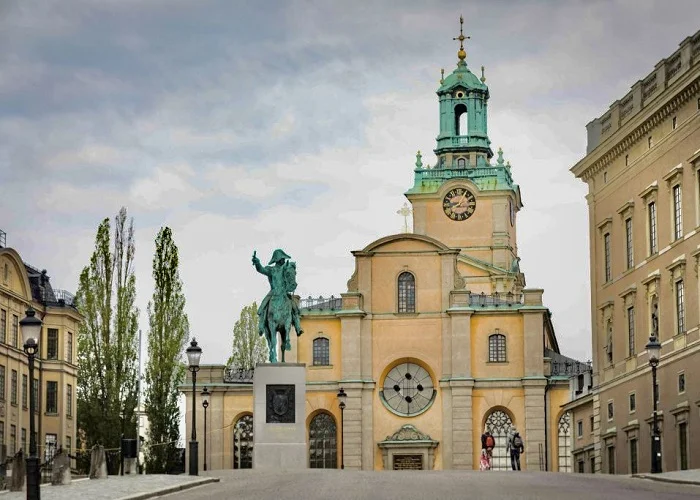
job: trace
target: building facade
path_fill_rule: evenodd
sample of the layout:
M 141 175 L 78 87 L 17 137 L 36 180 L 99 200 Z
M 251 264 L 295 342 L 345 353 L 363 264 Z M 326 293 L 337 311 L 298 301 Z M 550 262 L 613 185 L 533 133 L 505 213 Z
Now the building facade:
M 525 441 L 522 468 L 532 470 L 571 470 L 570 415 L 560 409 L 569 397 L 568 375 L 574 362 L 560 354 L 549 310 L 542 303 L 543 290 L 525 288 L 525 275 L 520 271 L 516 237 L 518 211 L 522 208 L 521 194 L 501 151 L 494 157 L 487 131 L 488 85 L 468 69 L 464 50 L 460 48 L 456 70 L 443 78 L 437 91 L 440 129 L 434 152 L 438 162 L 432 167 L 423 164 L 420 151 L 415 158 L 413 186 L 405 193 L 412 210 L 414 232 L 385 236 L 353 252 L 356 268 L 339 297 L 301 300 L 303 336 L 294 339 L 288 361 L 306 363 L 307 380 L 307 422 L 310 467 L 340 467 L 367 470 L 411 468 L 426 469 L 478 469 L 483 429 L 489 429 L 495 436 L 494 469 L 511 469 L 505 438 L 515 426 Z M 211 469 L 251 467 L 253 439 L 253 414 L 252 373 L 238 371 L 234 367 L 206 366 L 197 374 L 198 392 L 206 385 L 212 393 L 208 410 L 207 461 Z M 187 398 L 186 435 L 190 437 L 192 421 L 191 381 L 181 387 Z M 203 441 L 203 410 L 197 405 L 197 436 Z M 341 387 L 348 396 L 342 418 L 337 395 Z
M 35 361 L 34 379 L 31 386 L 35 393 L 37 418 L 36 425 L 38 453 L 42 462 L 51 458 L 59 446 L 72 451 L 76 447 L 77 433 L 77 334 L 81 317 L 73 305 L 73 296 L 67 292 L 52 288 L 47 272 L 25 263 L 14 249 L 5 247 L 4 232 L 0 249 L 0 441 L 5 447 L 7 457 L 22 449 L 27 453 L 29 448 L 29 381 L 27 356 L 24 352 L 19 322 L 25 317 L 26 310 L 31 306 L 43 323 L 40 341 L 40 351 Z
M 657 63 L 653 71 L 633 85 L 630 93 L 612 104 L 607 112 L 587 125 L 588 139 L 587 155 L 570 170 L 588 184 L 593 370 L 591 390 L 582 391 L 564 408 L 572 412 L 577 431 L 574 440 L 574 469 L 586 472 L 629 473 L 648 472 L 651 467 L 652 377 L 645 346 L 652 332 L 652 313 L 658 311 L 658 328 L 662 348 L 658 376 L 658 396 L 663 470 L 700 468 L 700 422 L 700 387 L 696 382 L 700 376 L 700 299 L 698 274 L 700 211 L 700 31 L 684 40 L 673 54 Z

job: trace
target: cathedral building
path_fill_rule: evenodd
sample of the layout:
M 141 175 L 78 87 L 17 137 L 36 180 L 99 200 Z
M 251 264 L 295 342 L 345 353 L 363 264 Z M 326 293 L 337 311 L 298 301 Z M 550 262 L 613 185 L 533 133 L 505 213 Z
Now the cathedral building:
M 516 427 L 524 440 L 523 469 L 571 471 L 571 416 L 560 407 L 570 399 L 569 376 L 583 365 L 561 355 L 548 308 L 543 303 L 543 289 L 526 288 L 525 275 L 520 271 L 517 242 L 517 215 L 523 206 L 520 190 L 500 150 L 495 156 L 488 135 L 489 87 L 468 68 L 465 49 L 460 47 L 456 69 L 441 79 L 438 90 L 439 132 L 434 152 L 438 161 L 433 167 L 423 164 L 420 152 L 416 156 L 413 185 L 405 192 L 413 215 L 413 232 L 385 236 L 352 252 L 356 267 L 340 297 L 300 300 L 304 334 L 295 339 L 286 360 L 306 364 L 308 451 L 309 466 L 369 470 L 396 469 L 478 469 L 483 429 L 491 430 L 496 440 L 493 461 L 494 469 L 511 469 L 506 449 L 507 435 Z M 199 390 L 205 386 L 212 392 L 209 407 L 207 462 L 214 469 L 251 467 L 254 413 L 251 374 L 229 367 L 208 365 L 201 368 L 197 380 Z M 191 433 L 192 410 L 191 381 L 181 387 L 187 398 L 187 436 Z M 203 436 L 203 411 L 197 404 L 197 436 Z M 339 409 L 338 392 L 347 394 L 344 410 Z

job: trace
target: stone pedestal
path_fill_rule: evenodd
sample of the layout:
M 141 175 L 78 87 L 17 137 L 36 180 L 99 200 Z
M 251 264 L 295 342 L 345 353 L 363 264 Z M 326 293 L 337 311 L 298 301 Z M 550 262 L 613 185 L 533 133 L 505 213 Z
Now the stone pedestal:
M 261 363 L 256 366 L 254 374 L 254 426 L 253 469 L 304 469 L 308 467 L 305 418 L 306 393 L 305 364 L 291 363 Z

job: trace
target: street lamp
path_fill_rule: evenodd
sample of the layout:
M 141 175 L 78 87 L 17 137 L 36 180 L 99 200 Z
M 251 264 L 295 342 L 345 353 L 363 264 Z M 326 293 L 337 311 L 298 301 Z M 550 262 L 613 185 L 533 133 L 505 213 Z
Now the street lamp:
M 39 348 L 39 342 L 42 326 L 42 320 L 35 316 L 35 310 L 30 307 L 26 312 L 26 317 L 19 322 L 24 343 L 24 350 L 28 357 L 29 378 L 32 389 L 30 393 L 30 406 L 29 410 L 30 428 L 30 440 L 29 455 L 26 459 L 27 487 L 27 492 L 26 496 L 27 500 L 40 500 L 40 476 L 39 459 L 37 456 L 37 446 L 35 432 L 35 393 L 33 389 L 34 371 L 34 360 Z
M 186 351 L 189 367 L 192 374 L 192 395 L 193 399 L 192 406 L 192 428 L 191 439 L 189 445 L 190 458 L 189 465 L 189 475 L 198 475 L 198 443 L 196 439 L 196 374 L 199 369 L 199 362 L 202 354 L 202 350 L 198 345 L 194 337 Z
M 204 409 L 204 471 L 207 471 L 207 409 L 209 405 L 209 401 L 210 393 L 205 386 L 201 394 L 202 400 L 202 405 Z
M 659 363 L 661 347 L 662 347 L 655 335 L 652 335 L 646 347 L 648 354 L 649 363 L 652 371 L 653 397 L 653 403 L 652 444 L 651 448 L 652 454 L 651 473 L 658 473 L 662 472 L 661 459 L 661 451 L 660 434 L 658 425 L 657 410 L 658 393 L 657 388 L 657 367 Z
M 341 446 L 341 469 L 344 469 L 344 414 L 344 410 L 346 406 L 345 402 L 347 395 L 341 386 L 337 395 L 339 402 L 339 406 L 341 413 L 341 438 L 340 442 Z

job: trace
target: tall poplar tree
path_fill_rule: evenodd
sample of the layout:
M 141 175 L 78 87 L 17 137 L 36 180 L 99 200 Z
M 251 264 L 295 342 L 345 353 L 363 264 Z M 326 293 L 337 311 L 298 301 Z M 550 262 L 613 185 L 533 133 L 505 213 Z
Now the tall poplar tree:
M 136 430 L 135 408 L 137 403 L 137 346 L 138 310 L 135 305 L 136 292 L 134 270 L 134 257 L 135 253 L 133 219 L 127 221 L 127 208 L 121 208 L 114 221 L 114 233 L 112 239 L 110 219 L 106 217 L 98 227 L 95 242 L 95 248 L 89 263 L 81 272 L 76 299 L 77 308 L 84 318 L 78 333 L 78 425 L 89 449 L 95 444 L 101 444 L 108 448 L 119 448 L 121 434 L 135 438 Z M 109 472 L 114 473 L 118 467 L 118 461 L 109 459 L 108 464 Z
M 264 362 L 267 358 L 268 351 L 266 339 L 258 334 L 258 317 L 257 313 L 258 309 L 257 303 L 253 302 L 250 306 L 246 306 L 242 309 L 239 317 L 234 326 L 233 331 L 232 354 L 227 364 L 243 370 L 253 369 L 258 362 Z
M 176 450 L 179 434 L 180 411 L 178 401 L 178 386 L 185 381 L 185 366 L 181 360 L 189 332 L 188 318 L 185 312 L 185 299 L 179 274 L 178 249 L 172 237 L 172 230 L 168 227 L 162 227 L 155 240 L 156 250 L 153 260 L 153 275 L 155 286 L 152 299 L 148 305 L 149 328 L 148 339 L 148 361 L 145 374 L 146 382 L 145 410 L 149 423 L 149 445 L 145 451 L 147 473 L 166 473 L 177 459 Z

